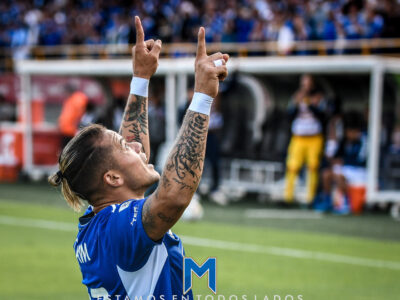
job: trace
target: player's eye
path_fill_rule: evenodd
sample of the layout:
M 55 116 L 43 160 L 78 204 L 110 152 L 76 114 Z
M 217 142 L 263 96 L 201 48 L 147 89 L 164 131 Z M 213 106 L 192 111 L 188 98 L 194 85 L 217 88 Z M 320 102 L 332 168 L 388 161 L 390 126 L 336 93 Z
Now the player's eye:
M 127 143 L 124 139 L 121 139 L 121 146 L 123 150 L 129 150 L 129 147 Z

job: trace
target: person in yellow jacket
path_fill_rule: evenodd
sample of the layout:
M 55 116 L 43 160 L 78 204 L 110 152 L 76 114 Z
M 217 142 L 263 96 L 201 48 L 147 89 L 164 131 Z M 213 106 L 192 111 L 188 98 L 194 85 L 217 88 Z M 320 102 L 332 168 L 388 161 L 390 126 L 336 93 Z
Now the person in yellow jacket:
M 294 95 L 292 100 L 289 105 L 289 115 L 291 123 L 291 132 L 292 134 L 289 146 L 286 165 L 285 188 L 284 196 L 286 202 L 291 203 L 294 199 L 294 192 L 295 182 L 299 172 L 305 163 L 307 167 L 307 203 L 310 204 L 313 200 L 315 196 L 318 183 L 318 172 L 321 156 L 323 149 L 323 133 L 324 113 L 322 107 L 322 101 L 323 95 L 316 90 L 313 77 L 305 73 L 300 80 L 300 88 Z
M 80 121 L 86 110 L 86 107 L 89 101 L 87 96 L 81 91 L 74 91 L 69 98 L 64 101 L 61 113 L 58 122 L 59 128 L 62 135 L 62 148 L 73 138 L 78 131 Z

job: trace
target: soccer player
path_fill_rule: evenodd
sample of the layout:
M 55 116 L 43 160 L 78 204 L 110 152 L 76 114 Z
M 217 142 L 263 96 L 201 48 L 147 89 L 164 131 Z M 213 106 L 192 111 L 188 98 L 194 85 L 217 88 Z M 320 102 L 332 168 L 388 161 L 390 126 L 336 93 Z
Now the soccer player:
M 206 51 L 204 27 L 199 29 L 197 51 L 195 62 L 195 92 L 192 103 L 188 109 L 176 141 L 170 153 L 161 176 L 157 172 L 152 165 L 148 164 L 150 151 L 147 118 L 147 99 L 149 78 L 156 72 L 162 41 L 144 40 L 144 34 L 140 19 L 136 16 L 135 20 L 137 43 L 133 50 L 133 76 L 130 95 L 125 110 L 123 120 L 119 134 L 109 130 L 100 125 L 92 125 L 81 130 L 68 144 L 61 153 L 59 160 L 59 171 L 48 179 L 54 185 L 62 184 L 62 191 L 67 203 L 76 210 L 80 210 L 82 198 L 90 204 L 86 212 L 79 220 L 79 231 L 74 246 L 76 257 L 79 263 L 83 278 L 83 283 L 87 286 L 90 299 L 158 299 L 163 300 L 174 299 L 193 299 L 191 291 L 183 296 L 182 277 L 183 258 L 184 252 L 181 239 L 169 230 L 180 218 L 197 188 L 202 174 L 210 110 L 213 98 L 217 96 L 220 80 L 224 80 L 227 75 L 226 63 L 229 58 L 227 54 L 216 53 L 208 57 Z M 148 197 L 144 198 L 145 189 L 158 181 L 159 185 L 155 192 Z

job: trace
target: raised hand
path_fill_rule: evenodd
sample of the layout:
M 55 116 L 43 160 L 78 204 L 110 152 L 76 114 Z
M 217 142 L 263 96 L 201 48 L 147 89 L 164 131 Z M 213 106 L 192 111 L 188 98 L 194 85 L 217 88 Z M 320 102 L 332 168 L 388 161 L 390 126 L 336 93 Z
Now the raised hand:
M 219 80 L 223 81 L 228 74 L 226 64 L 229 58 L 229 54 L 223 54 L 220 52 L 208 56 L 206 50 L 205 33 L 205 29 L 201 26 L 198 33 L 198 40 L 196 57 L 195 62 L 195 92 L 200 92 L 208 95 L 215 98 L 218 93 L 219 85 Z M 216 66 L 213 62 L 218 60 L 222 60 L 222 65 Z
M 136 38 L 136 45 L 132 49 L 132 55 L 134 76 L 143 78 L 148 79 L 156 72 L 158 65 L 158 61 L 162 43 L 159 39 L 155 41 L 152 39 L 145 41 L 144 38 L 144 31 L 140 19 L 137 15 L 135 18 Z

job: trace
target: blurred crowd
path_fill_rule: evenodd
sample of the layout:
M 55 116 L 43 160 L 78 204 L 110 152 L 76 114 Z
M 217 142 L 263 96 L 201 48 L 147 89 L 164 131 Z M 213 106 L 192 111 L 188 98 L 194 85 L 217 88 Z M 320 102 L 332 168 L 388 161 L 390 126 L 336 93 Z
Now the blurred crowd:
M 193 1 L 179 0 L 146 0 L 142 1 L 112 0 L 5 0 L 0 2 L 0 46 L 15 47 L 34 45 L 56 45 L 69 44 L 82 45 L 105 44 L 121 44 L 134 43 L 133 16 L 138 14 L 142 19 L 144 29 L 148 38 L 161 38 L 165 43 L 178 42 L 195 42 L 198 26 L 205 26 L 207 42 L 281 41 L 286 44 L 293 40 L 327 40 L 373 38 L 378 37 L 400 37 L 400 2 L 396 0 L 286 0 L 282 1 L 270 0 L 232 0 L 220 1 L 198 0 Z

